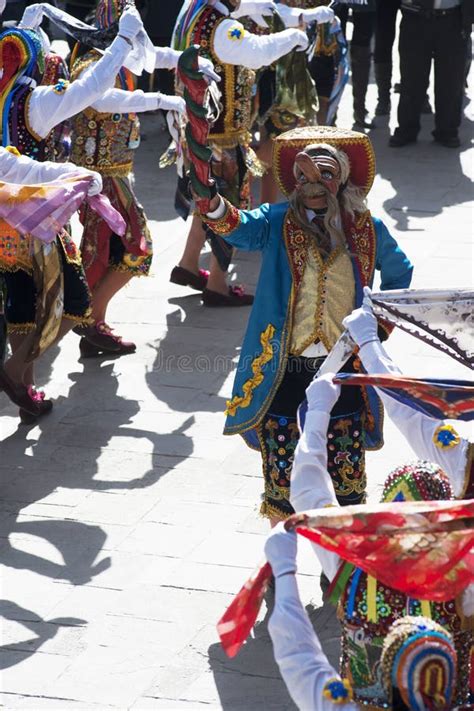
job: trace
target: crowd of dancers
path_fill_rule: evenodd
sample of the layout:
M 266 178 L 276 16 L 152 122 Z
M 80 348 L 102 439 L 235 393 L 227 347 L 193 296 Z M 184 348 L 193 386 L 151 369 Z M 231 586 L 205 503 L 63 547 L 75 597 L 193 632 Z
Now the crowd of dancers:
M 403 304 L 412 304 L 411 323 L 423 322 L 460 361 L 472 368 L 472 292 L 440 293 L 433 297 L 409 289 L 414 267 L 380 218 L 371 215 L 366 202 L 376 173 L 365 101 L 369 75 L 374 11 L 366 1 L 340 2 L 336 13 L 325 4 L 258 0 L 186 0 L 178 15 L 171 47 L 154 47 L 137 10 L 128 0 L 99 0 L 90 25 L 47 3 L 29 5 L 20 23 L 0 33 L 0 271 L 9 350 L 0 368 L 0 389 L 18 406 L 21 422 L 31 425 L 50 412 L 54 404 L 36 384 L 34 366 L 39 357 L 72 329 L 78 336 L 81 357 L 132 355 L 137 346 L 114 332 L 106 319 L 109 303 L 134 277 L 148 275 L 154 250 L 146 216 L 132 189 L 133 157 L 140 140 L 139 113 L 160 110 L 166 112 L 171 142 L 160 163 L 177 167 L 176 209 L 191 225 L 182 256 L 169 281 L 201 291 L 203 308 L 252 307 L 226 415 L 225 434 L 240 434 L 248 446 L 260 452 L 263 472 L 262 513 L 273 527 L 264 550 L 270 567 L 255 588 L 254 613 L 264 593 L 272 612 L 269 627 L 277 662 L 293 699 L 301 709 L 355 708 L 466 709 L 473 702 L 471 662 L 474 626 L 473 446 L 444 417 L 472 419 L 473 387 L 461 382 L 435 392 L 405 379 L 382 346 L 401 317 Z M 327 597 L 337 603 L 342 627 L 341 668 L 332 669 L 300 602 L 295 578 L 298 531 L 314 539 Z M 435 141 L 456 148 L 466 59 L 466 15 L 463 0 L 403 0 L 402 39 L 414 17 L 442 23 L 457 18 L 464 51 L 455 72 L 463 74 L 449 109 L 436 100 Z M 380 507 L 366 507 L 365 451 L 383 446 L 383 407 L 421 460 L 398 467 L 386 480 Z M 427 85 L 413 87 L 402 65 L 399 126 L 390 141 L 394 148 L 415 141 Z M 226 282 L 234 249 L 262 252 L 262 263 L 255 296 Z M 249 631 L 241 626 L 248 601 L 229 610 L 218 625 L 224 647 L 235 653 Z M 136 76 L 158 69 L 174 71 L 175 95 L 135 89 Z M 390 112 L 391 62 L 376 59 L 377 115 Z M 350 55 L 356 130 L 336 127 L 338 105 L 348 78 Z M 41 26 L 46 19 L 76 41 L 67 65 L 52 49 Z M 79 250 L 70 232 L 69 218 L 78 210 L 83 231 Z M 349 52 L 344 28 L 349 8 L 354 14 L 354 35 Z M 210 271 L 200 268 L 200 255 L 206 240 L 212 249 Z M 393 398 L 376 378 L 419 398 Z M 399 308 L 388 319 L 381 308 L 385 291 Z M 254 210 L 252 196 L 257 178 L 262 192 Z M 436 327 L 430 328 L 430 303 L 436 301 Z M 378 271 L 382 298 L 370 291 Z M 406 100 L 417 103 L 407 123 Z M 419 400 L 437 407 L 428 417 Z M 369 42 L 360 39 L 370 24 Z M 397 573 L 387 577 L 389 563 Z

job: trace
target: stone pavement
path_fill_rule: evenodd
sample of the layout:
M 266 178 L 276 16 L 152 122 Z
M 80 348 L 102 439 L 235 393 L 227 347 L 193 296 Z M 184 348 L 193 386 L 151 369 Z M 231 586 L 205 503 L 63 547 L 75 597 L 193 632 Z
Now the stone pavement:
M 137 157 L 137 189 L 151 221 L 156 251 L 153 278 L 138 280 L 112 306 L 110 320 L 120 332 L 138 342 L 137 354 L 116 360 L 78 360 L 78 338 L 72 334 L 42 360 L 39 381 L 56 401 L 53 413 L 33 428 L 19 427 L 16 410 L 1 396 L 0 521 L 1 591 L 1 701 L 6 709 L 176 709 L 220 708 L 230 711 L 258 708 L 286 711 L 293 707 L 275 665 L 264 621 L 257 625 L 254 636 L 235 660 L 226 659 L 219 646 L 214 623 L 260 559 L 267 525 L 258 515 L 261 476 L 258 456 L 237 439 L 222 437 L 223 411 L 248 314 L 245 310 L 203 310 L 197 293 L 169 284 L 168 275 L 180 254 L 186 230 L 173 211 L 174 170 L 158 171 L 156 164 L 165 139 L 157 116 L 144 119 L 145 139 Z M 381 119 L 372 134 L 378 156 L 378 174 L 371 198 L 372 211 L 384 218 L 416 265 L 413 286 L 472 286 L 472 152 L 468 151 L 473 119 L 472 106 L 467 105 L 460 152 L 430 143 L 431 117 L 426 117 L 419 145 L 397 150 L 387 149 L 388 128 Z M 299 569 L 302 593 L 333 663 L 337 664 L 339 630 L 332 611 L 320 605 L 319 572 L 312 556 L 303 544 Z M 394 333 L 388 348 L 404 369 L 414 374 L 465 376 L 464 368 L 406 335 Z M 385 449 L 368 456 L 371 497 L 376 498 L 385 475 L 393 465 L 413 455 L 388 421 Z M 252 254 L 238 254 L 232 277 L 253 287 L 258 273 L 258 258 Z M 350 91 L 345 92 L 339 125 L 350 126 Z M 375 88 L 371 85 L 369 102 L 374 106 Z

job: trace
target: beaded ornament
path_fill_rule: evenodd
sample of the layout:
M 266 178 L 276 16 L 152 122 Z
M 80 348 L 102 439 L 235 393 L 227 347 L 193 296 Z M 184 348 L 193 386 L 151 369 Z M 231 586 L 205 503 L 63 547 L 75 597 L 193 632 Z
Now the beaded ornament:
M 399 501 L 416 501 L 449 500 L 453 498 L 453 494 L 449 478 L 441 468 L 434 463 L 422 460 L 418 460 L 398 467 L 389 474 L 385 482 L 381 501 L 385 503 Z
M 430 708 L 445 711 L 452 708 L 451 702 L 456 681 L 457 656 L 451 635 L 440 625 L 426 618 L 407 616 L 394 623 L 384 642 L 381 661 L 383 679 L 388 693 L 397 688 L 406 706 L 414 711 L 425 711 Z

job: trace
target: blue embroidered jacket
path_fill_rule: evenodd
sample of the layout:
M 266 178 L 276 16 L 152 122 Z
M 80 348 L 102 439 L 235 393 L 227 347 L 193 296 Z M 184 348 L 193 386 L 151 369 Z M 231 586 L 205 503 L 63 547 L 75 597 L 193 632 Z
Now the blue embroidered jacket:
M 224 434 L 241 434 L 249 446 L 258 448 L 257 426 L 266 412 L 284 375 L 292 326 L 292 311 L 296 293 L 304 268 L 301 245 L 305 241 L 303 232 L 294 221 L 288 203 L 266 204 L 252 211 L 241 211 L 227 203 L 226 216 L 217 220 L 206 220 L 212 230 L 222 235 L 230 244 L 244 251 L 262 251 L 262 266 L 234 383 L 232 398 L 228 403 Z M 381 272 L 381 290 L 406 288 L 410 285 L 413 267 L 382 221 L 371 217 L 369 211 L 355 220 L 344 219 L 344 232 L 353 264 L 356 293 L 356 306 L 360 306 L 363 298 L 363 286 L 372 286 L 375 268 Z M 373 390 L 368 392 L 370 408 L 375 422 L 374 431 L 365 433 L 368 448 L 379 448 L 382 443 L 380 403 Z

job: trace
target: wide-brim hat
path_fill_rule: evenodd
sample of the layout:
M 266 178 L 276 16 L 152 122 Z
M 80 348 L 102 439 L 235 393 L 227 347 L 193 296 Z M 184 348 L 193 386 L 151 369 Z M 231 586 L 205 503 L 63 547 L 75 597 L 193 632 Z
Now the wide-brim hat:
M 350 166 L 350 181 L 367 194 L 371 189 L 375 175 L 375 156 L 372 144 L 369 138 L 366 134 L 342 128 L 326 126 L 310 126 L 296 128 L 283 133 L 274 139 L 273 148 L 273 168 L 276 179 L 282 192 L 288 197 L 293 191 L 296 185 L 296 180 L 293 170 L 296 155 L 310 144 L 325 143 L 345 152 L 349 158 Z

